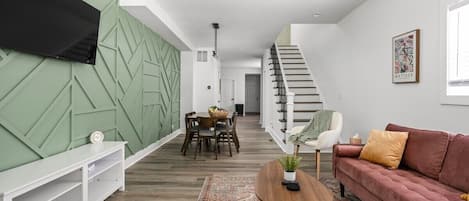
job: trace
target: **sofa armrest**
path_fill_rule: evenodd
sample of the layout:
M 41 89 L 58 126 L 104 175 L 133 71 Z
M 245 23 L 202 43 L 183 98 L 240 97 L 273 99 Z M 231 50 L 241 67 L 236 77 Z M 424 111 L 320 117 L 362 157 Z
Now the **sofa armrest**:
M 335 144 L 333 148 L 333 155 L 337 157 L 348 157 L 355 158 L 359 157 L 360 154 L 362 149 L 363 149 L 363 145 L 345 145 Z
M 358 158 L 360 154 L 362 149 L 363 149 L 363 145 L 343 145 L 337 144 L 333 146 L 333 160 L 332 169 L 334 177 L 336 176 L 336 169 L 338 158 L 342 157 L 357 158 Z

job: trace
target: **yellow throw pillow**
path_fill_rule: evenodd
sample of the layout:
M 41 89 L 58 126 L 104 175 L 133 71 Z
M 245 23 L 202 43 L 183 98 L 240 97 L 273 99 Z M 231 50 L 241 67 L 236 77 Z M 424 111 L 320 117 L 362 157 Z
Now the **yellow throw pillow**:
M 369 135 L 367 143 L 362 150 L 359 158 L 365 160 L 385 166 L 392 169 L 396 169 L 399 165 L 404 151 L 408 136 L 408 132 L 398 132 L 386 131 L 372 130 Z
M 467 194 L 463 194 L 460 196 L 461 200 L 468 201 L 469 201 L 469 193 Z

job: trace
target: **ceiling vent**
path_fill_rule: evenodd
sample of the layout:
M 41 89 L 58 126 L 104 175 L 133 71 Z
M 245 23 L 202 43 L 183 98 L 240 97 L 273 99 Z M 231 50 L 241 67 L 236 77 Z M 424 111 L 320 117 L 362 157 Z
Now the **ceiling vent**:
M 197 51 L 197 62 L 207 62 L 208 56 L 208 51 Z

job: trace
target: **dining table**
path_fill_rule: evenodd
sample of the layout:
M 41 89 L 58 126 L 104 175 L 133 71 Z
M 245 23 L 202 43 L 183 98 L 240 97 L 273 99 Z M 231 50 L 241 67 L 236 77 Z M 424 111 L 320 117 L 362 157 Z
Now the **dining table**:
M 209 130 L 205 131 L 202 132 L 215 132 L 215 136 L 218 129 L 221 129 L 226 126 L 227 123 L 229 123 L 225 121 L 228 120 L 232 123 L 231 119 L 232 120 L 234 113 L 228 111 L 226 118 L 221 118 L 211 119 L 217 121 L 216 126 L 212 126 L 214 127 Z M 198 118 L 211 118 L 210 114 L 207 112 L 197 112 L 193 114 L 186 117 L 188 119 L 197 121 L 201 119 Z M 239 152 L 239 140 L 235 130 L 234 130 L 232 142 L 235 144 L 237 152 Z M 198 123 L 200 127 L 202 122 L 198 122 Z M 230 157 L 231 155 L 231 145 L 230 147 Z M 182 146 L 188 146 L 188 144 L 184 143 L 186 144 Z M 197 154 L 197 150 L 195 156 L 196 159 Z M 217 154 L 216 153 L 216 158 L 218 158 Z M 203 130 L 199 130 L 200 133 Z M 232 128 L 235 129 L 237 128 Z M 229 138 L 228 141 L 229 143 Z
M 208 112 L 198 112 L 192 115 L 188 116 L 189 119 L 197 119 L 197 117 L 209 118 L 210 116 Z M 233 113 L 232 112 L 228 112 L 228 114 L 226 118 L 229 119 L 231 119 L 233 117 Z

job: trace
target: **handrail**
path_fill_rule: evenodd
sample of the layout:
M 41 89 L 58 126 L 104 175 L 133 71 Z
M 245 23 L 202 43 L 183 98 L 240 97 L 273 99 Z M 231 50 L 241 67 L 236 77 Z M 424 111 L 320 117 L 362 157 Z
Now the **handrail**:
M 274 44 L 275 48 L 278 62 L 279 62 L 280 69 L 285 90 L 287 99 L 286 108 L 287 113 L 285 119 L 286 117 L 286 124 L 285 139 L 285 143 L 287 146 L 288 153 L 291 154 L 293 153 L 293 145 L 292 143 L 288 141 L 290 135 L 294 124 L 294 99 L 295 93 L 290 91 L 286 78 L 285 71 L 283 65 L 282 59 L 280 53 L 277 42 Z
M 287 95 L 290 92 L 289 89 L 287 81 L 286 83 L 286 78 L 284 69 L 282 61 L 279 50 L 278 45 L 277 43 L 274 43 L 275 48 L 276 52 L 276 54 L 279 64 L 282 76 L 283 81 Z

